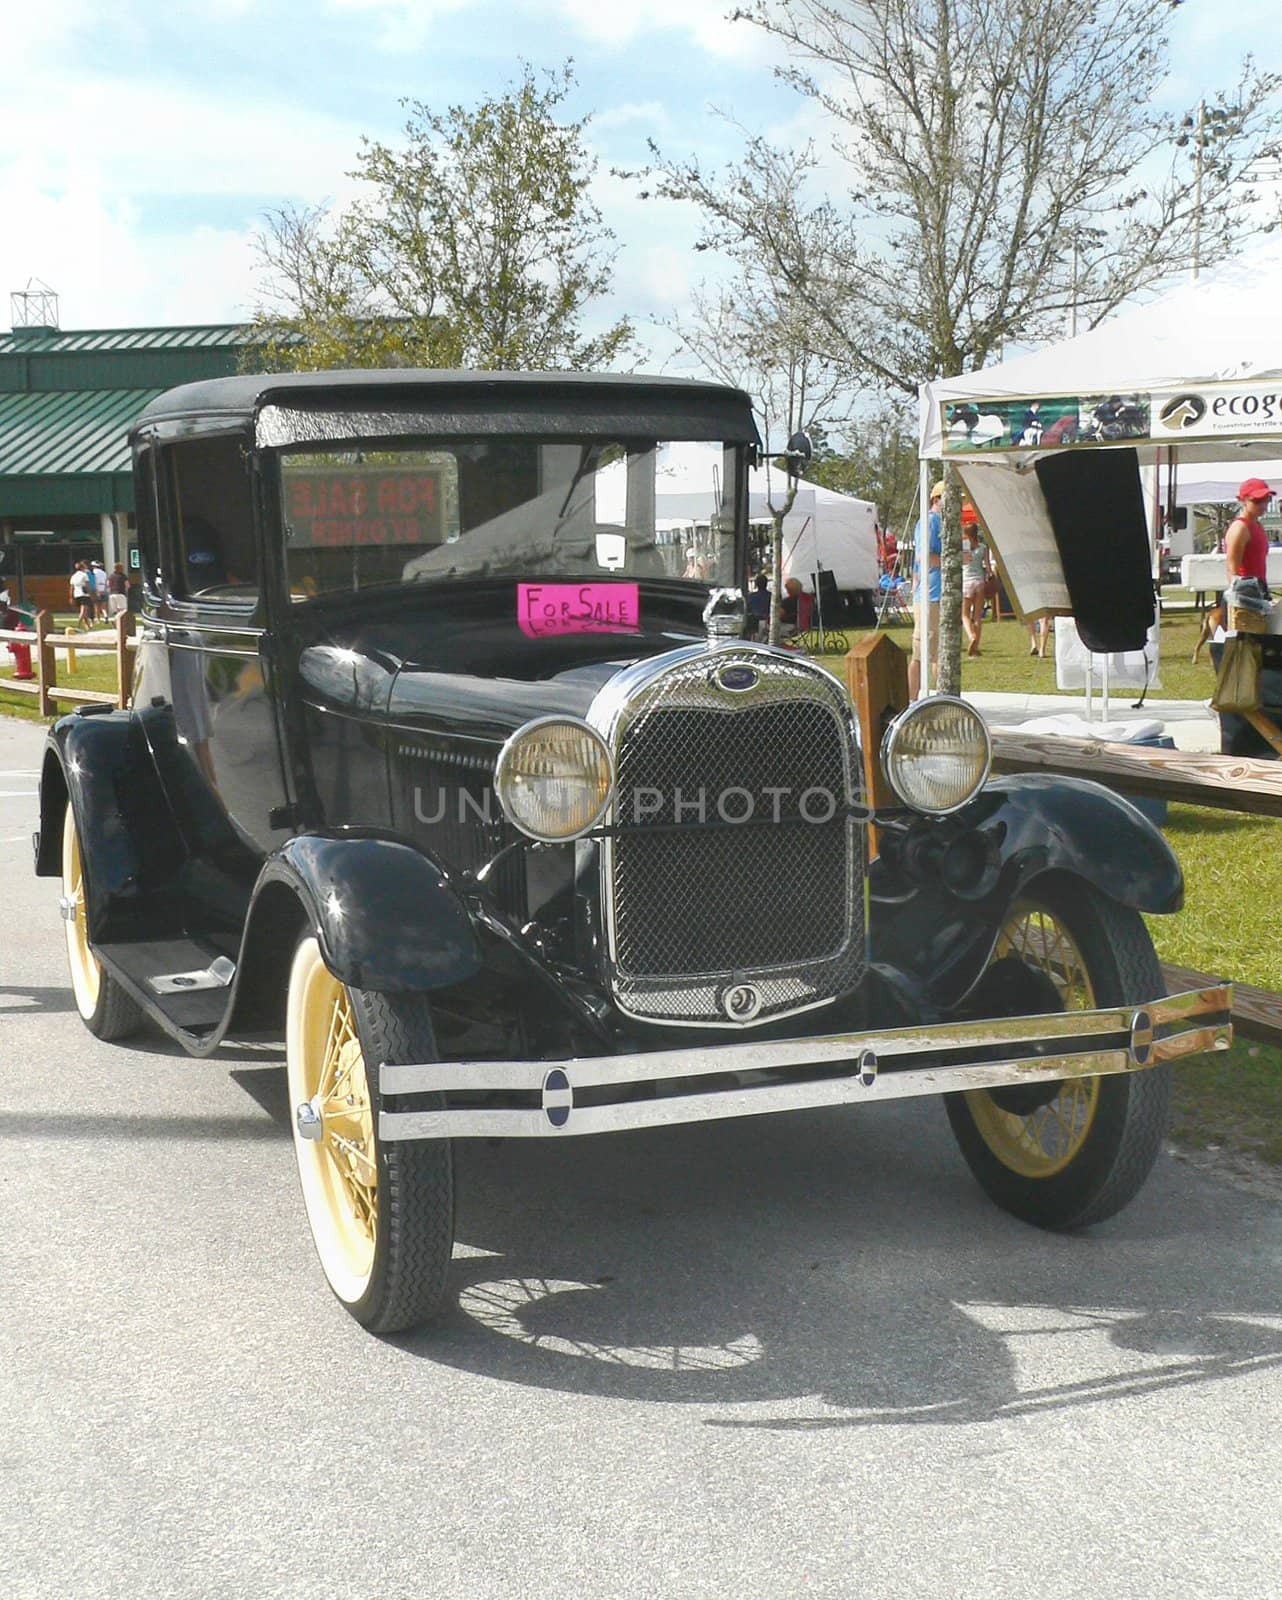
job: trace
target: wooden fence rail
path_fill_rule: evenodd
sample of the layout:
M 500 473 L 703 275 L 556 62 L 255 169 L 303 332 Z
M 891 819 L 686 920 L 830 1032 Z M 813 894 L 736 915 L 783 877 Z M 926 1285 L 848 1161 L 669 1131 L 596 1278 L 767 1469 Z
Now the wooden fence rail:
M 30 647 L 35 676 L 32 680 L 0 679 L 0 690 L 36 695 L 40 716 L 55 715 L 54 702 L 107 704 L 123 708 L 129 704 L 132 680 L 132 652 L 138 647 L 134 632 L 135 615 L 127 611 L 117 614 L 109 630 L 63 635 L 54 632 L 52 614 L 44 610 L 37 612 L 35 631 L 0 629 L 0 649 L 10 642 Z M 116 692 L 77 688 L 57 682 L 57 655 L 59 651 L 75 656 L 82 651 L 114 653 L 116 662 Z

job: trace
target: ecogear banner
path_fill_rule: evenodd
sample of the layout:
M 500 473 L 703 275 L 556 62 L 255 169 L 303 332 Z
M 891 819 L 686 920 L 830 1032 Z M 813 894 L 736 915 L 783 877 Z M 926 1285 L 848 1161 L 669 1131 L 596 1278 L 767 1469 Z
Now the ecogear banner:
M 1282 435 L 1282 381 L 1190 386 L 1143 392 L 1066 396 L 1035 396 L 1003 400 L 979 399 L 950 402 L 943 408 L 944 448 L 949 455 L 1109 445 L 1146 439 L 1166 443 L 1233 437 L 1262 438 Z

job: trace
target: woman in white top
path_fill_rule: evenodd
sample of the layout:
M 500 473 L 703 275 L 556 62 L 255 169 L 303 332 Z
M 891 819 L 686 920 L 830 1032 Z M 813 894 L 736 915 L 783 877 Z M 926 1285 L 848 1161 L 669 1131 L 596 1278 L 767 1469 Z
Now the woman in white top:
M 967 645 L 967 656 L 975 657 L 980 655 L 980 642 L 986 598 L 985 587 L 991 575 L 991 563 L 988 550 L 981 537 L 977 515 L 968 503 L 962 507 L 962 619 Z

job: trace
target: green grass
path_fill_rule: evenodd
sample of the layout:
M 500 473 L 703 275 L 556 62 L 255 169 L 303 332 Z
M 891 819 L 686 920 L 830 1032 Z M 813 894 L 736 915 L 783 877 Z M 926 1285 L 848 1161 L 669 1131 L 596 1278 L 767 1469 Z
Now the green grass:
M 1282 821 L 1173 805 L 1164 833 L 1182 864 L 1186 889 L 1185 908 L 1178 915 L 1146 918 L 1160 957 L 1165 961 L 1272 990 L 1282 987 L 1277 951 L 1282 950 Z M 1195 1058 L 1177 1065 L 1172 1136 L 1181 1144 L 1220 1151 L 1230 1165 L 1253 1160 L 1282 1168 L 1282 1051 L 1239 1035 L 1230 1051 Z
M 1025 624 L 1013 619 L 984 623 L 979 658 L 962 657 L 962 691 L 1038 694 L 1056 694 L 1053 636 L 1044 659 L 1029 655 L 1029 640 Z M 1201 623 L 1195 611 L 1168 611 L 1162 615 L 1159 634 L 1159 672 L 1163 686 L 1149 690 L 1148 699 L 1208 700 L 1214 689 L 1215 676 L 1207 649 L 1196 667 L 1190 661 Z M 911 626 L 901 623 L 888 629 L 892 638 L 906 650 L 911 648 Z M 1083 699 L 1080 690 L 1064 691 L 1066 703 Z M 1134 691 L 1122 691 L 1129 700 L 1136 698 Z
M 1199 1150 L 1218 1150 L 1229 1156 L 1282 1168 L 1282 1051 L 1239 1036 L 1229 1051 L 1193 1058 L 1176 1066 L 1174 1108 L 1170 1134 L 1177 1142 Z
M 1180 861 L 1185 877 L 1186 895 L 1184 911 L 1174 916 L 1149 917 L 1148 924 L 1161 958 L 1166 961 L 1273 990 L 1282 989 L 1282 820 L 1172 805 L 1164 834 Z

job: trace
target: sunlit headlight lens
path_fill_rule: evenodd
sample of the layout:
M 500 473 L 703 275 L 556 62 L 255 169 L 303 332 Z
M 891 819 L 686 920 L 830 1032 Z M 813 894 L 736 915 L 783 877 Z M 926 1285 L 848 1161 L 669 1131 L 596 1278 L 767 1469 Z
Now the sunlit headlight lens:
M 883 766 L 890 783 L 904 804 L 918 811 L 940 814 L 960 809 L 980 790 L 988 774 L 991 758 L 991 746 L 986 726 L 977 712 L 963 701 L 940 695 L 916 703 L 897 717 L 885 734 L 882 752 Z
M 502 808 L 513 825 L 530 837 L 547 843 L 570 840 L 589 830 L 599 820 L 609 800 L 612 782 L 611 758 L 604 742 L 587 724 L 562 718 L 539 719 L 518 730 L 503 747 L 496 767 L 496 789 Z

